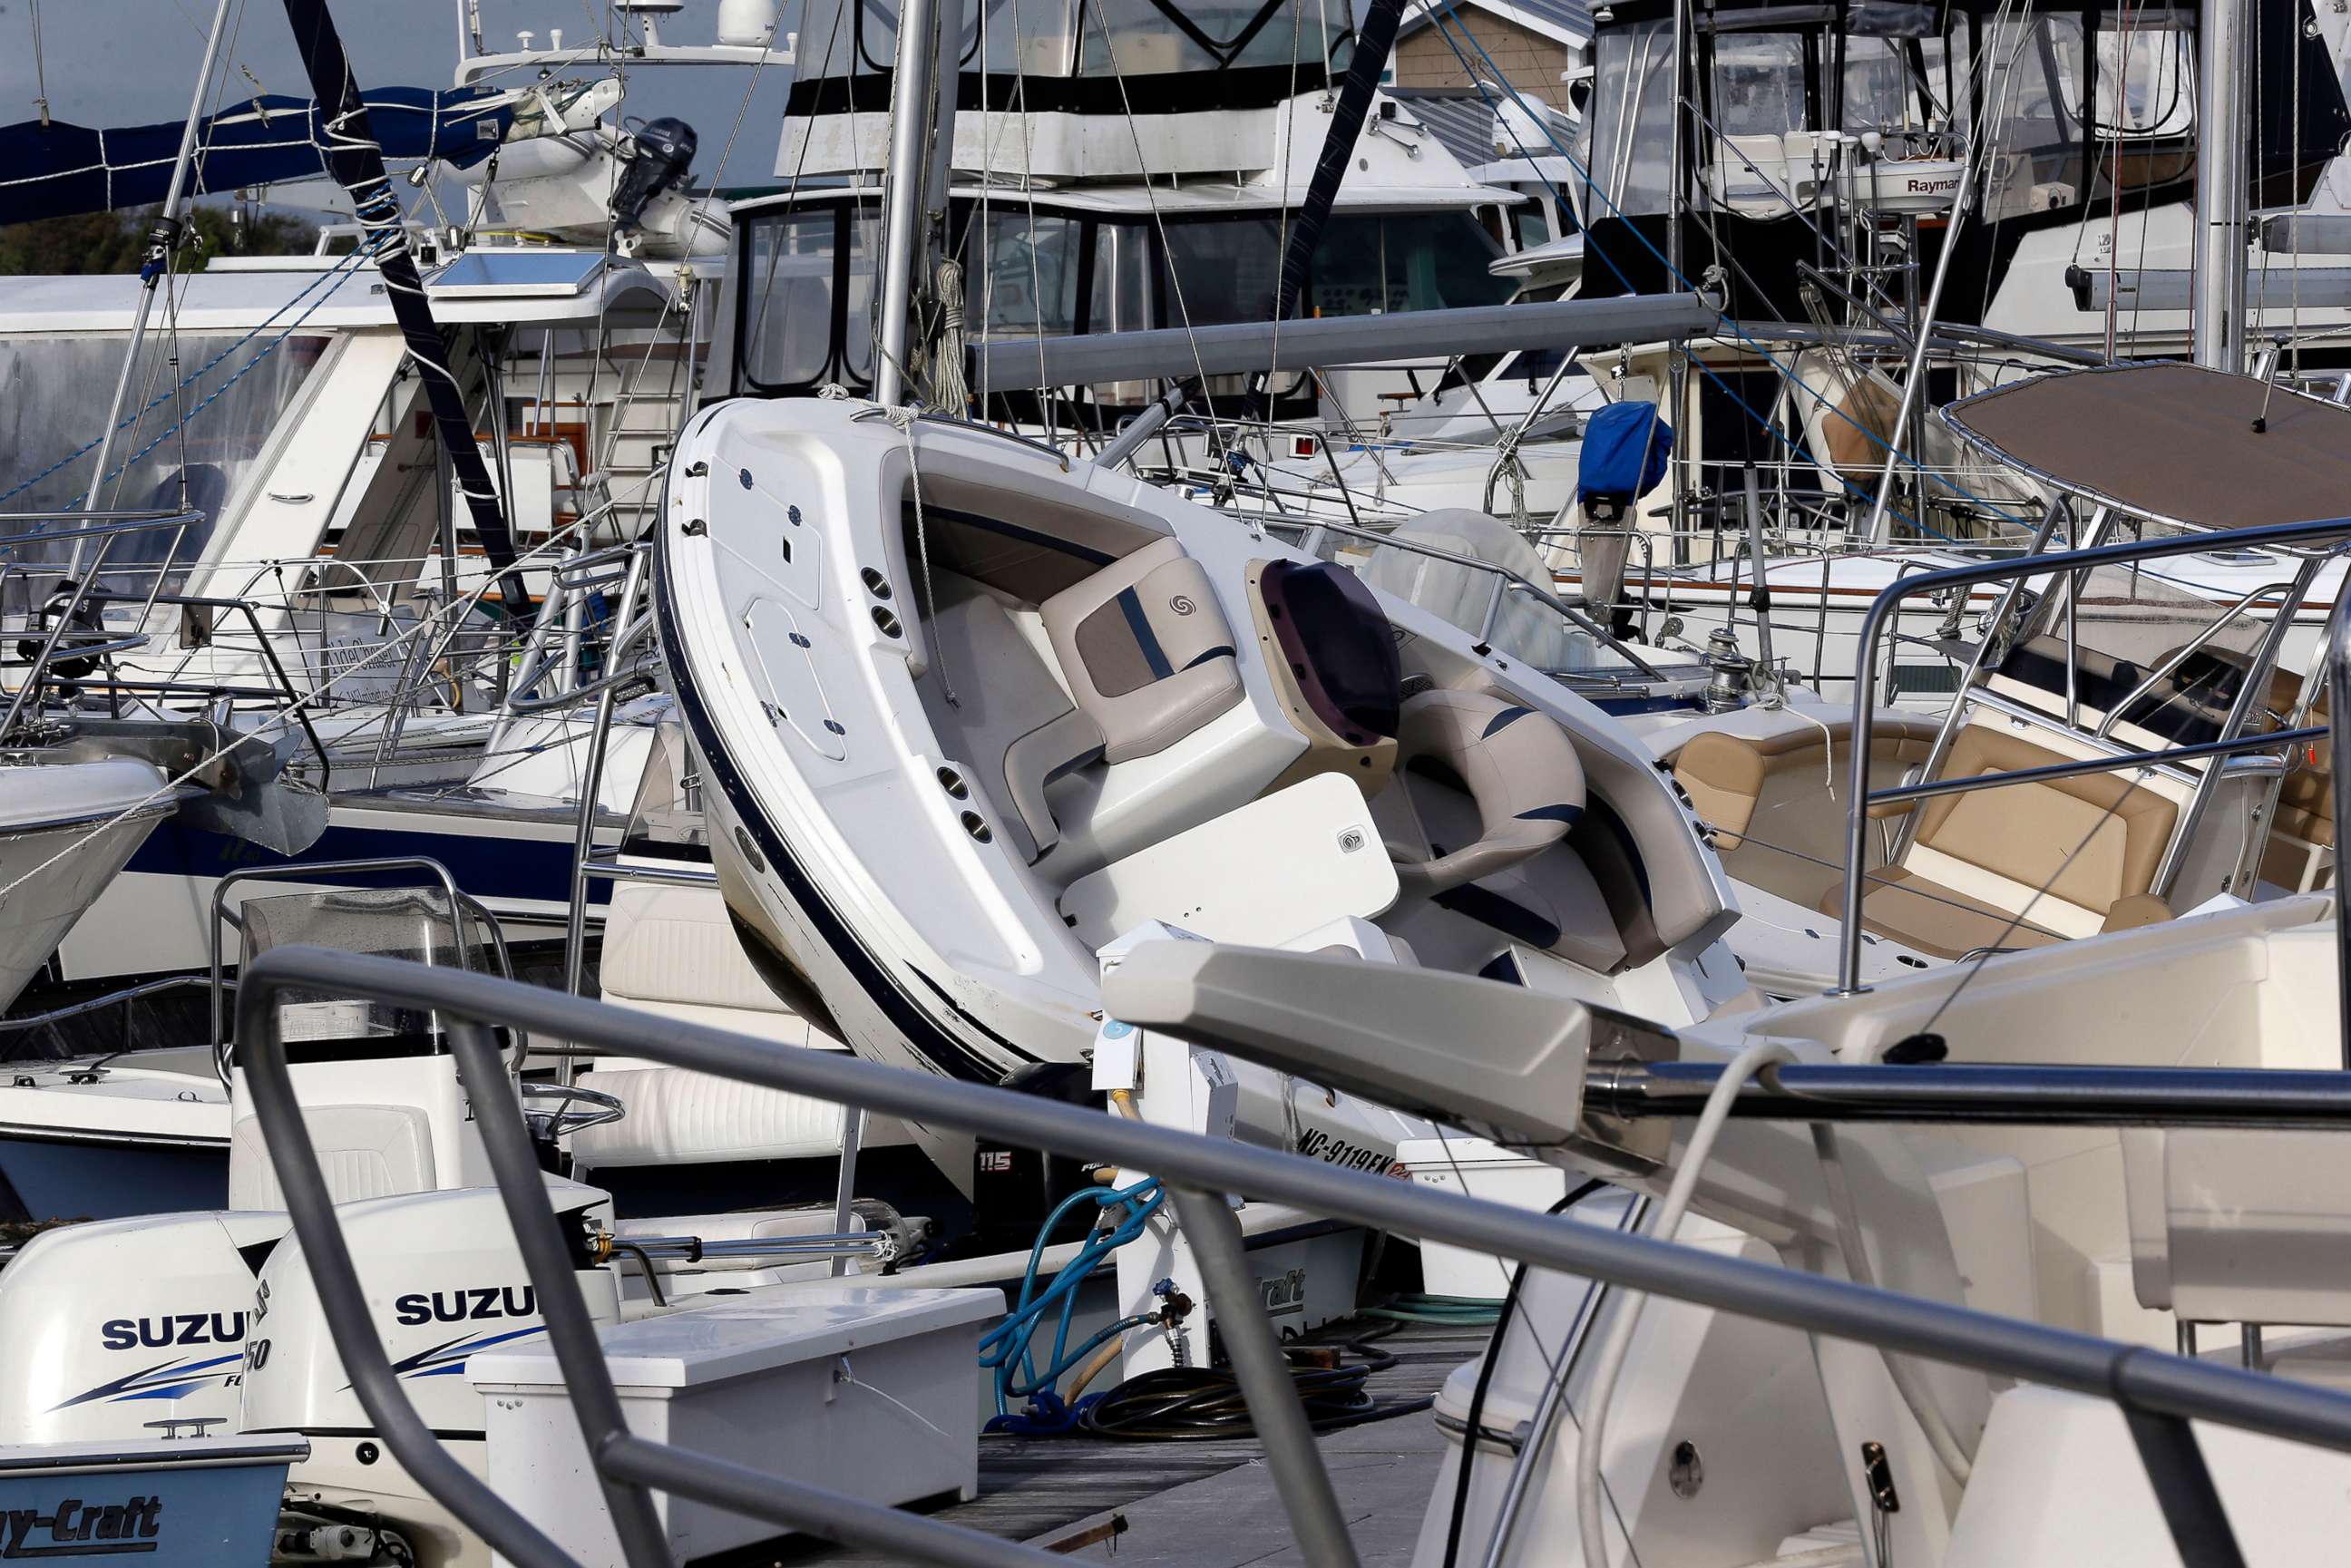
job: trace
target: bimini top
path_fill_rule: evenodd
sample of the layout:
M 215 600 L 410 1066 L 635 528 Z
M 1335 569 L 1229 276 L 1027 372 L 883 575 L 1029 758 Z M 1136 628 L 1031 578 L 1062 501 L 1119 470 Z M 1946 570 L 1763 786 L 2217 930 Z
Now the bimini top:
M 1958 401 L 1941 411 L 1943 420 L 1967 442 L 2057 490 L 2146 517 L 2197 529 L 2237 529 L 2331 518 L 2351 513 L 2351 409 L 2256 380 L 2174 361 L 2049 372 Z

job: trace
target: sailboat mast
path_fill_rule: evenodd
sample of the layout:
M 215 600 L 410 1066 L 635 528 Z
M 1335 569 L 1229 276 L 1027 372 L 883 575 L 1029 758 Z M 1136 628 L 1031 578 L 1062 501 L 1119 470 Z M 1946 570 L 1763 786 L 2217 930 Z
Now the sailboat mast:
M 2249 0 L 2206 0 L 2199 18 L 2199 140 L 2194 214 L 2197 233 L 2193 306 L 2193 355 L 2197 365 L 2237 374 L 2245 369 L 2248 244 L 2247 151 L 2249 142 L 2247 75 L 2250 52 Z
M 935 156 L 942 167 L 951 162 L 956 86 L 951 74 L 943 81 L 935 80 L 941 50 L 938 0 L 900 0 L 893 99 L 884 195 L 884 237 L 874 390 L 875 402 L 889 407 L 905 401 L 909 393 L 906 374 L 914 295 L 925 270 L 929 198 L 928 160 Z
M 178 241 L 178 225 L 210 85 L 220 57 L 231 7 L 231 0 L 219 0 L 164 202 L 152 232 L 154 246 L 141 277 L 141 286 L 131 331 L 97 448 L 95 469 L 84 509 L 99 509 L 117 432 L 121 422 L 150 318 L 156 289 Z M 78 578 L 83 543 L 77 541 L 68 575 Z

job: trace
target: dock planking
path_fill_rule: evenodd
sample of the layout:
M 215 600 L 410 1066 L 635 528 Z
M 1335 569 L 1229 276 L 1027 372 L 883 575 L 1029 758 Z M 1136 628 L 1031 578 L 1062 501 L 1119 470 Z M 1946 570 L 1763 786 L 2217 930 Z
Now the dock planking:
M 1262 1446 L 1253 1438 L 1161 1441 L 987 1436 L 980 1439 L 980 1495 L 971 1501 L 930 1510 L 931 1516 L 1004 1538 L 1049 1544 L 1123 1510 L 1141 1509 L 1169 1493 L 1248 1468 L 1252 1475 L 1235 1479 L 1244 1490 L 1272 1498 L 1271 1481 L 1261 1464 Z M 1453 1370 L 1484 1351 L 1486 1331 L 1445 1325 L 1410 1324 L 1377 1342 L 1377 1348 L 1396 1362 L 1370 1379 L 1369 1392 L 1384 1405 L 1432 1397 Z M 1430 1415 L 1426 1409 L 1325 1435 L 1321 1444 L 1335 1473 L 1391 1449 L 1433 1479 L 1436 1450 Z M 778 1553 L 769 1560 L 840 1568 L 880 1568 L 897 1560 L 810 1542 L 806 1550 Z M 1122 1564 L 1147 1562 L 1148 1542 L 1131 1536 L 1086 1545 L 1071 1554 L 1074 1561 L 1113 1553 Z M 1191 1561 L 1206 1563 L 1215 1554 L 1195 1539 Z M 1343 1332 L 1311 1336 L 1317 1343 L 1348 1337 Z M 1414 1508 L 1426 1498 L 1426 1479 L 1421 1479 Z M 1234 1500 L 1220 1497 L 1218 1511 L 1229 1511 Z

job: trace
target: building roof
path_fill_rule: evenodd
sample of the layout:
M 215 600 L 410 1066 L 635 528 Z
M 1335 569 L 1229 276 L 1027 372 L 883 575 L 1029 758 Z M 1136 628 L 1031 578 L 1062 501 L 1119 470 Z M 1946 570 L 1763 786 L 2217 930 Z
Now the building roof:
M 1399 24 L 1399 37 L 1405 36 L 1465 5 L 1474 9 L 1523 26 L 1543 37 L 1562 44 L 1588 43 L 1594 34 L 1588 4 L 1583 0 L 1416 0 Z
M 1466 169 L 1494 162 L 1496 120 L 1492 108 L 1475 89 L 1389 88 L 1384 89 L 1412 118 L 1421 122 L 1437 141 Z

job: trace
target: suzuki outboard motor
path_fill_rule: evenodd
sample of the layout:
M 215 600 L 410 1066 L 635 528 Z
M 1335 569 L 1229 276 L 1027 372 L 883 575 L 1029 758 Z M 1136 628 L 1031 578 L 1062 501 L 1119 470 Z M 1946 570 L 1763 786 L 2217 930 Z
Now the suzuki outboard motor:
M 223 1437 L 237 1433 L 246 1346 L 259 1264 L 288 1227 L 282 1212 L 188 1212 L 61 1226 L 35 1237 L 0 1277 L 0 1340 L 10 1351 L 0 1362 L 0 1444 L 111 1440 L 138 1436 Z
M 400 1195 L 340 1205 L 336 1215 L 367 1293 L 376 1335 L 418 1414 L 457 1459 L 479 1472 L 486 1467 L 483 1396 L 465 1375 L 472 1354 L 544 1334 L 543 1319 L 499 1192 L 493 1187 Z M 300 1435 L 311 1450 L 287 1479 L 287 1529 L 354 1528 L 397 1540 L 385 1557 L 433 1568 L 478 1552 L 480 1547 L 387 1451 L 350 1385 L 298 1239 L 289 1236 L 276 1248 L 261 1272 L 251 1326 L 240 1420 L 246 1433 Z M 549 1177 L 547 1191 L 564 1233 L 582 1239 L 578 1277 L 593 1319 L 611 1323 L 620 1317 L 616 1275 L 587 1260 L 585 1215 L 609 1202 L 601 1191 Z
M 640 228 L 646 208 L 657 196 L 684 183 L 696 152 L 698 137 L 691 126 L 677 118 L 663 117 L 643 123 L 632 133 L 632 153 L 612 197 L 611 211 L 615 228 L 625 232 Z

